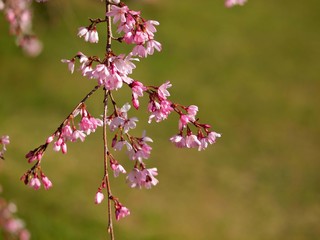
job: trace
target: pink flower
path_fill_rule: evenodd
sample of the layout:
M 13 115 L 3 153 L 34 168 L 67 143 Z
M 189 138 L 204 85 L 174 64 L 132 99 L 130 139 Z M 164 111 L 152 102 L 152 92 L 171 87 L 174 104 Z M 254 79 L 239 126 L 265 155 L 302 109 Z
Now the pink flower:
M 114 146 L 112 147 L 116 150 L 121 151 L 121 149 L 124 147 L 122 146 L 126 146 L 128 151 L 131 151 L 132 149 L 132 147 L 130 143 L 129 144 L 126 140 L 122 140 L 117 142 L 116 142 Z
M 153 186 L 157 185 L 159 181 L 154 177 L 158 175 L 157 168 L 146 169 L 140 170 L 136 168 L 135 168 L 128 174 L 127 179 L 127 181 L 130 187 L 133 188 L 137 187 L 138 188 L 144 187 L 148 189 L 149 189 Z
M 126 171 L 123 166 L 117 163 L 112 163 L 111 166 L 111 168 L 114 172 L 114 177 L 118 177 L 119 175 L 119 173 L 121 173 L 125 174 L 126 172 Z
M 144 179 L 143 185 L 146 189 L 150 189 L 153 186 L 157 185 L 159 181 L 154 177 L 158 175 L 157 168 L 151 168 L 149 169 L 143 169 L 141 173 Z
M 152 113 L 151 114 L 149 117 L 148 123 L 151 123 L 152 119 L 155 119 L 156 122 L 160 122 L 161 121 L 167 119 L 168 115 L 173 111 L 173 108 L 171 106 L 172 103 L 170 101 L 164 100 L 159 103 L 154 101 L 149 102 L 148 107 L 148 111 Z
M 247 0 L 226 0 L 225 2 L 225 6 L 229 8 L 234 6 L 237 5 L 244 5 Z
M 52 186 L 52 182 L 48 179 L 49 178 L 43 175 L 42 178 L 43 179 L 41 179 L 45 189 L 47 190 L 51 188 Z
M 86 42 L 94 43 L 98 43 L 99 39 L 98 33 L 95 27 L 91 29 L 89 29 L 86 27 L 81 27 L 78 29 L 78 33 L 77 35 L 81 38 L 83 37 Z
M 85 37 L 88 33 L 89 31 L 87 27 L 80 27 L 78 30 L 78 34 L 77 34 L 81 39 L 81 37 Z
M 186 147 L 186 142 L 184 137 L 180 135 L 176 135 L 172 137 L 171 136 L 170 141 L 175 144 L 175 146 L 179 148 L 183 148 Z
M 41 52 L 43 47 L 41 42 L 35 37 L 30 37 L 30 36 L 28 37 L 24 37 L 19 40 L 19 46 L 23 49 L 26 54 L 32 57 L 38 56 Z
M 145 22 L 145 28 L 149 35 L 153 36 L 153 33 L 157 31 L 155 25 L 157 26 L 161 24 L 157 21 L 153 20 L 149 20 Z
M 126 217 L 126 216 L 130 215 L 130 213 L 129 209 L 125 207 L 121 204 L 118 201 L 115 206 L 115 213 L 116 219 L 117 221 L 121 219 L 122 218 Z
M 72 134 L 72 136 L 70 140 L 71 141 L 73 142 L 77 140 L 78 139 L 79 139 L 83 142 L 84 141 L 86 136 L 84 132 L 80 130 L 75 130 Z
M 186 136 L 186 147 L 189 148 L 194 148 L 199 146 L 200 144 L 201 146 L 201 142 L 198 139 L 196 135 L 191 134 L 191 135 Z
M 119 128 L 123 129 L 123 132 L 126 133 L 131 129 L 134 129 L 136 126 L 136 122 L 139 120 L 135 117 L 129 118 L 127 117 L 127 113 L 131 107 L 129 103 L 126 103 L 122 108 L 117 110 L 118 112 L 118 116 L 114 118 L 110 121 L 109 126 L 111 131 L 114 131 Z
M 126 56 L 123 54 L 120 55 L 115 57 L 110 58 L 110 60 L 114 65 L 117 71 L 125 75 L 131 74 L 133 69 L 137 68 L 136 67 L 134 63 L 131 61 L 139 61 L 139 59 L 137 58 L 132 58 L 132 56 L 130 55 Z
M 94 29 L 90 30 L 89 33 L 89 42 L 92 43 L 98 43 L 99 39 L 98 33 L 95 27 Z
M 182 114 L 180 115 L 179 124 L 179 130 L 181 130 L 186 127 L 189 122 L 190 121 L 189 116 Z
M 148 41 L 147 42 L 147 49 L 146 47 L 147 52 L 149 55 L 153 55 L 154 51 L 155 48 L 159 53 L 162 49 L 162 48 L 161 44 L 157 41 L 152 39 Z
M 104 197 L 104 195 L 100 190 L 96 193 L 95 198 L 95 204 L 99 204 L 103 201 Z
M 127 6 L 120 7 L 113 5 L 111 7 L 111 11 L 106 14 L 106 15 L 110 17 L 110 16 L 114 17 L 113 19 L 113 23 L 117 23 L 120 19 L 120 22 L 125 23 L 126 21 L 126 14 L 128 13 L 129 9 Z
M 188 116 L 190 121 L 195 121 L 195 117 L 198 111 L 198 107 L 194 105 L 190 105 L 187 109 Z
M 141 57 L 142 58 L 146 58 L 148 54 L 148 53 L 147 49 L 142 45 L 141 44 L 137 45 L 133 48 L 132 53 L 132 55 Z
M 168 90 L 166 90 L 172 86 L 173 85 L 169 82 L 171 81 L 167 81 L 167 82 L 161 85 L 158 89 L 158 94 L 159 98 L 163 100 L 167 99 L 168 96 L 170 96 L 170 94 Z
M 0 0 L 0 11 L 4 9 L 5 5 L 2 0 Z
M 209 132 L 207 138 L 208 143 L 211 144 L 215 143 L 216 142 L 216 138 L 220 138 L 221 136 L 221 134 L 214 132 Z
M 3 135 L 5 136 L 1 136 L 0 139 L 0 144 L 2 144 L 4 148 L 6 148 L 4 147 L 10 143 L 10 140 L 8 135 L 7 135 Z
M 41 183 L 39 179 L 37 179 L 39 178 L 34 176 L 30 181 L 30 186 L 36 190 L 37 190 L 41 187 Z
M 126 179 L 127 179 L 127 182 L 131 188 L 133 188 L 137 187 L 141 188 L 143 181 L 143 177 L 139 169 L 135 168 L 133 168 L 131 172 L 128 175 Z
M 65 59 L 62 59 L 61 62 L 63 63 L 67 63 L 68 64 L 68 68 L 71 73 L 75 72 L 74 71 L 75 66 L 75 62 L 74 59 L 69 60 Z

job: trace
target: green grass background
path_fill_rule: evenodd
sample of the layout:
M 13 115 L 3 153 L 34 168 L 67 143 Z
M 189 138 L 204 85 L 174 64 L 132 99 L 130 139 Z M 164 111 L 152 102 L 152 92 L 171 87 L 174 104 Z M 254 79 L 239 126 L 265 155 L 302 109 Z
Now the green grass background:
M 311 240 L 320 238 L 320 174 L 319 126 L 320 12 L 320 2 L 316 0 L 296 1 L 283 0 L 257 1 L 249 0 L 247 6 L 225 9 L 222 1 L 171 1 L 167 0 L 133 1 L 128 2 L 133 10 L 141 10 L 146 19 L 157 19 L 161 24 L 158 28 L 157 38 L 163 45 L 163 51 L 138 63 L 133 77 L 147 84 L 158 85 L 169 79 L 172 83 L 171 100 L 187 105 L 196 104 L 200 107 L 199 117 L 224 135 L 215 145 L 203 152 L 174 148 L 168 140 L 177 130 L 177 117 L 173 116 L 163 123 L 148 125 L 146 111 L 136 112 L 132 109 L 130 114 L 140 117 L 137 135 L 145 128 L 154 141 L 152 157 L 146 163 L 151 167 L 156 166 L 159 171 L 159 185 L 151 190 L 128 189 L 123 176 L 112 180 L 113 193 L 131 210 L 131 216 L 115 223 L 115 232 L 117 239 L 144 240 L 212 239 L 227 240 Z M 81 77 L 79 73 L 70 75 L 65 64 L 60 64 L 60 59 L 73 57 L 80 50 L 86 54 L 104 56 L 103 27 L 99 27 L 101 42 L 96 45 L 88 44 L 76 37 L 77 28 L 88 23 L 87 18 L 104 17 L 100 1 L 79 0 L 61 1 L 50 0 L 47 6 L 35 6 L 35 18 L 34 27 L 44 44 L 44 52 L 37 58 L 28 58 L 15 46 L 14 39 L 7 35 L 8 27 L 4 19 L 0 20 L 0 134 L 9 134 L 11 143 L 8 147 L 5 161 L 0 163 L 0 181 L 4 189 L 3 196 L 17 204 L 20 217 L 24 219 L 34 239 L 42 240 L 61 239 L 106 239 L 106 204 L 94 205 L 94 195 L 103 174 L 101 129 L 82 143 L 69 144 L 68 154 L 64 155 L 48 150 L 43 162 L 43 169 L 55 186 L 49 191 L 41 190 L 35 191 L 23 185 L 18 179 L 30 167 L 24 158 L 26 153 L 44 142 L 82 97 L 94 86 L 93 82 Z M 102 95 L 100 91 L 88 101 L 89 110 L 97 116 L 102 112 Z M 116 94 L 120 106 L 130 100 L 129 92 L 123 89 Z M 127 168 L 131 164 L 123 153 L 117 157 Z M 114 49 L 120 54 L 122 45 L 114 42 Z

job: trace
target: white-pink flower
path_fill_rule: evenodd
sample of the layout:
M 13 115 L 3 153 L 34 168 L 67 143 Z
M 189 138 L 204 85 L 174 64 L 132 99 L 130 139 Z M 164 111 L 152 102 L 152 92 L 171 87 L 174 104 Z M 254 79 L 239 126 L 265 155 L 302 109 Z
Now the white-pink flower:
M 142 58 L 146 58 L 148 54 L 148 50 L 141 44 L 140 44 L 138 45 L 137 45 L 133 48 L 132 53 L 133 56 L 138 56 Z
M 186 137 L 185 144 L 186 142 L 186 147 L 188 148 L 192 148 L 199 147 L 200 144 L 201 146 L 201 143 L 197 137 L 196 135 L 192 134 L 188 135 Z
M 30 186 L 36 190 L 38 190 L 41 186 L 41 182 L 40 181 L 37 177 L 33 177 L 30 181 Z
M 77 35 L 81 38 L 83 37 L 86 42 L 94 43 L 98 43 L 99 39 L 98 33 L 95 27 L 91 29 L 89 29 L 86 27 L 81 27 L 78 29 L 78 33 Z
M 185 148 L 186 146 L 186 142 L 184 137 L 180 135 L 176 135 L 172 137 L 171 136 L 170 140 L 173 144 L 174 143 L 175 146 L 179 148 Z
M 116 209 L 115 212 L 116 219 L 117 221 L 121 219 L 122 218 L 126 217 L 126 216 L 130 215 L 130 213 L 129 209 L 125 207 L 121 204 L 118 202 L 117 201 L 115 208 Z
M 141 188 L 142 185 L 144 180 L 140 170 L 136 168 L 133 168 L 131 172 L 128 175 L 126 179 L 127 179 L 127 182 L 131 188 L 135 188 L 136 187 Z
M 106 15 L 110 17 L 111 15 L 113 18 L 113 23 L 117 23 L 120 19 L 120 22 L 125 23 L 126 21 L 126 14 L 128 13 L 129 9 L 127 6 L 120 7 L 113 5 L 111 7 L 111 11 L 106 14 Z
M 195 121 L 195 117 L 198 111 L 198 107 L 194 105 L 190 105 L 187 109 L 188 116 L 190 121 Z
M 104 194 L 100 191 L 98 191 L 95 196 L 95 204 L 99 204 L 103 201 L 104 197 Z
M 120 173 L 121 173 L 125 174 L 126 172 L 126 171 L 123 166 L 118 163 L 112 163 L 111 166 L 111 168 L 114 172 L 114 177 L 118 177 Z
M 42 176 L 42 178 L 41 179 L 45 189 L 48 190 L 49 189 L 53 186 L 51 181 L 49 180 L 47 176 Z
M 127 181 L 130 187 L 133 188 L 137 187 L 138 188 L 144 187 L 148 189 L 149 189 L 153 186 L 157 185 L 159 181 L 154 177 L 158 175 L 157 168 L 144 169 L 140 171 L 139 169 L 135 168 L 128 174 L 127 179 Z
M 226 0 L 225 2 L 225 6 L 229 8 L 234 6 L 237 5 L 242 5 L 240 6 L 244 5 L 247 0 Z
M 163 120 L 167 119 L 168 115 L 173 111 L 173 109 L 171 105 L 172 104 L 171 102 L 166 100 L 162 100 L 160 103 L 153 101 L 149 102 L 148 107 L 148 111 L 152 113 L 151 114 L 149 117 L 148 123 L 151 123 L 152 119 L 155 119 L 156 122 L 159 122 Z
M 163 100 L 167 99 L 168 96 L 170 96 L 170 94 L 168 90 L 166 90 L 172 86 L 173 85 L 169 82 L 171 81 L 167 81 L 167 82 L 161 85 L 158 89 L 158 94 L 159 98 L 161 98 Z
M 155 48 L 159 53 L 162 49 L 162 47 L 161 43 L 160 43 L 157 41 L 152 39 L 148 41 L 147 40 L 147 45 L 146 50 L 149 55 L 153 55 L 154 51 Z
M 157 185 L 160 182 L 154 177 L 158 175 L 157 168 L 151 168 L 149 169 L 143 169 L 141 173 L 144 179 L 143 185 L 146 189 L 150 189 L 153 186 Z
M 212 144 L 216 142 L 216 139 L 221 137 L 221 134 L 214 132 L 209 132 L 207 138 L 207 142 L 210 144 Z
M 71 73 L 75 72 L 74 71 L 75 66 L 75 62 L 74 59 L 69 60 L 67 59 L 62 59 L 61 62 L 63 63 L 67 63 L 68 64 L 68 68 Z

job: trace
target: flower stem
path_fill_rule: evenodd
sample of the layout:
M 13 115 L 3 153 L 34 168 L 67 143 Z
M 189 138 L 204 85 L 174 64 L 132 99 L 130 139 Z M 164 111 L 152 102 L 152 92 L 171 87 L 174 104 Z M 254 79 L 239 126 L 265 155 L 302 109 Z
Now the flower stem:
M 104 102 L 103 124 L 103 131 L 104 153 L 104 180 L 106 184 L 107 191 L 108 197 L 107 205 L 108 205 L 107 209 L 108 213 L 107 212 L 108 220 L 108 231 L 111 240 L 114 240 L 114 233 L 112 220 L 111 209 L 111 205 L 113 200 L 113 196 L 112 196 L 109 178 L 108 171 L 108 158 L 109 152 L 107 143 L 107 124 L 108 100 L 108 95 L 111 93 L 105 87 L 104 90 L 104 99 L 103 104 Z M 106 15 L 105 19 L 107 23 L 107 33 L 106 52 L 107 57 L 111 51 L 112 32 L 111 25 L 111 18 Z M 105 1 L 106 5 L 106 13 L 110 11 L 110 6 L 111 8 L 110 2 L 107 0 Z M 108 60 L 107 62 L 108 66 L 110 63 Z

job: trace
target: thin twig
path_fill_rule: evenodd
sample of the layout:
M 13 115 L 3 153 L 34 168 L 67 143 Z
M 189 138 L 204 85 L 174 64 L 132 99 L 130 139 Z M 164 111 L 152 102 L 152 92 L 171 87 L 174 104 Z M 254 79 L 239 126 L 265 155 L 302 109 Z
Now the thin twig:
M 108 220 L 108 231 L 111 240 L 114 240 L 114 233 L 112 220 L 111 209 L 111 205 L 113 200 L 113 196 L 112 196 L 109 178 L 108 171 L 108 156 L 109 154 L 107 138 L 107 124 L 108 100 L 108 96 L 111 92 L 105 88 L 104 89 L 104 99 L 103 103 L 104 103 L 103 125 L 103 131 L 104 153 L 104 178 L 106 185 L 108 197 L 107 205 L 108 205 L 107 209 L 108 213 L 107 212 Z M 106 49 L 106 53 L 107 59 L 111 51 L 112 32 L 111 27 L 111 18 L 106 15 L 105 19 L 107 23 L 107 36 Z M 110 4 L 111 3 L 106 0 L 106 13 L 110 11 Z M 110 61 L 107 61 L 108 66 L 110 65 Z

